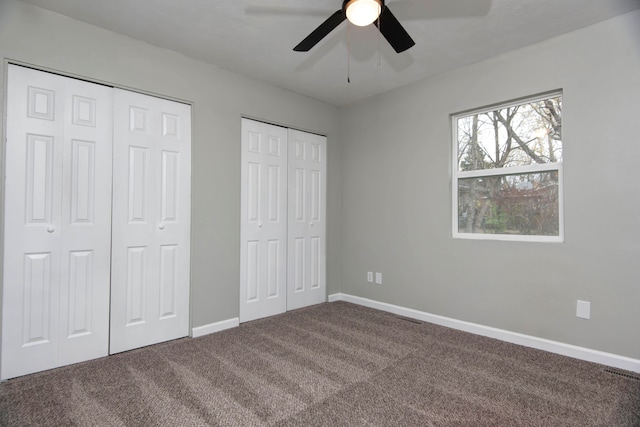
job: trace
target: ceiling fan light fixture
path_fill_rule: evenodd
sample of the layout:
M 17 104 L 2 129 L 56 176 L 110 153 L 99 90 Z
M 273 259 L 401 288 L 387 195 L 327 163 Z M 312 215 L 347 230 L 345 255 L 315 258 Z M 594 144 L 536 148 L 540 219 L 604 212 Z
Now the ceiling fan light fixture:
M 382 0 L 350 0 L 346 2 L 344 7 L 347 18 L 351 23 L 357 26 L 366 26 L 374 22 L 379 16 L 382 10 Z

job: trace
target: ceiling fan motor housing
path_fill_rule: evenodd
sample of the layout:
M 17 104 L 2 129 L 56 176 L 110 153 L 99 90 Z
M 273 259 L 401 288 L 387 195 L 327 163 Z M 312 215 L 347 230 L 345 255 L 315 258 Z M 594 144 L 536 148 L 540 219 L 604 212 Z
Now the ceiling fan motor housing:
M 377 20 L 384 9 L 384 0 L 343 0 L 342 10 L 344 15 L 352 24 L 359 26 L 366 26 Z

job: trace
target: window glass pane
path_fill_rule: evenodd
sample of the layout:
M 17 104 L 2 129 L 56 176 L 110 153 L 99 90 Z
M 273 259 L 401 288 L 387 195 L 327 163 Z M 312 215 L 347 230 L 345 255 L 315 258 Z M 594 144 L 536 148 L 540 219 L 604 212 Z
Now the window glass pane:
M 545 172 L 461 179 L 458 180 L 458 233 L 464 233 L 559 236 L 559 217 L 558 172 L 554 170 Z
M 561 96 L 483 112 L 457 118 L 458 170 L 463 171 L 476 170 L 561 162 L 562 158 L 562 139 L 561 135 L 562 125 L 561 115 L 562 111 L 562 102 Z

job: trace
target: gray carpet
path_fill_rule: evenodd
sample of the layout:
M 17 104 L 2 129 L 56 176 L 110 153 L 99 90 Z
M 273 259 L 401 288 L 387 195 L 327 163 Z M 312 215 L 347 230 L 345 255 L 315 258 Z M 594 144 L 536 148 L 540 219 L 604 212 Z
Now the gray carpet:
M 174 425 L 178 426 L 215 425 L 251 426 L 270 425 L 308 425 L 451 426 L 640 426 L 640 380 L 606 372 L 605 367 L 424 323 L 417 323 L 382 312 L 342 302 L 328 303 L 245 324 L 240 327 L 204 337 L 179 340 L 0 383 L 0 423 L 4 425 L 107 426 Z

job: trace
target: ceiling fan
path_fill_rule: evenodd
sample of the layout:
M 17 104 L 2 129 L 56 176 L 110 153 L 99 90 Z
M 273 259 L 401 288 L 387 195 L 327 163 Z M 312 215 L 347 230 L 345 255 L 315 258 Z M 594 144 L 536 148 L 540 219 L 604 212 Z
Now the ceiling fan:
M 341 9 L 337 11 L 326 20 L 293 49 L 295 51 L 304 52 L 308 51 L 312 48 L 346 19 L 353 24 L 359 26 L 366 26 L 373 23 L 379 30 L 396 52 L 401 53 L 416 44 L 400 23 L 385 4 L 384 0 L 344 0 Z

